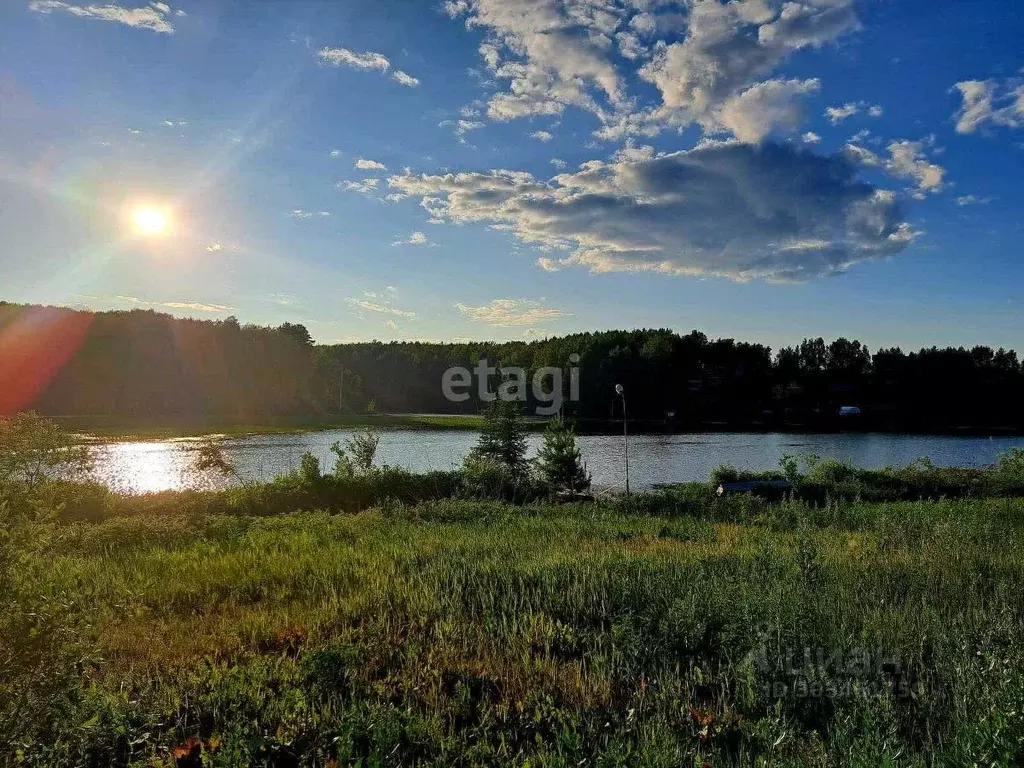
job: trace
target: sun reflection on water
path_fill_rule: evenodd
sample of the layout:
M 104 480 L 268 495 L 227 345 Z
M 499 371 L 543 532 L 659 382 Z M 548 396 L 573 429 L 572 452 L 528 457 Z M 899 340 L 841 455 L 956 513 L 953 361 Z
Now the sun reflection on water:
M 227 485 L 227 480 L 213 473 L 198 473 L 192 466 L 193 457 L 187 447 L 187 441 L 166 441 L 162 442 L 134 442 L 114 443 L 98 446 L 94 450 L 94 478 L 119 492 L 137 494 L 174 490 L 219 488 Z

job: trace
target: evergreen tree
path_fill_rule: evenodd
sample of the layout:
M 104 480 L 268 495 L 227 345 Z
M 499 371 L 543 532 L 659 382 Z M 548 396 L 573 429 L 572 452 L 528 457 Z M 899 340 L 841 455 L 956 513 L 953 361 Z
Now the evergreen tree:
M 529 467 L 526 459 L 527 437 L 520 403 L 516 401 L 508 401 L 494 400 L 484 412 L 484 422 L 479 440 L 468 458 L 469 462 L 490 461 L 502 465 L 517 474 L 523 473 Z
M 541 477 L 553 490 L 581 493 L 588 491 L 591 485 L 591 477 L 582 461 L 574 430 L 559 416 L 549 423 L 544 435 L 544 442 L 538 453 L 536 463 Z

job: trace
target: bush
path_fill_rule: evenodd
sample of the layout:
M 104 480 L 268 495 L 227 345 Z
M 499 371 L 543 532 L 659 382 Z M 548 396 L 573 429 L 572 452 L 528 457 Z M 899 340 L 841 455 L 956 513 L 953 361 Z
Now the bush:
M 740 470 L 728 464 L 721 464 L 714 469 L 711 476 L 711 483 L 716 488 L 724 483 L 778 480 L 786 479 L 781 471 L 771 470 L 764 471 L 746 470 Z
M 486 458 L 469 456 L 459 474 L 460 480 L 460 494 L 463 498 L 500 500 L 515 503 L 525 503 L 543 498 L 548 494 L 548 487 L 534 478 L 531 473 L 521 470 L 516 470 L 501 462 Z
M 331 446 L 331 450 L 337 457 L 334 473 L 340 476 L 349 476 L 369 473 L 372 469 L 380 438 L 371 427 L 356 433 L 342 446 L 340 442 L 336 442 Z
M 591 488 L 591 477 L 582 461 L 580 452 L 573 429 L 565 424 L 563 418 L 559 417 L 550 421 L 544 435 L 544 442 L 538 453 L 536 465 L 541 478 L 554 492 L 568 492 L 574 494 L 586 493 Z
M 529 465 L 526 459 L 526 451 L 527 443 L 525 426 L 523 422 L 521 404 L 516 401 L 493 400 L 484 413 L 484 421 L 478 443 L 466 460 L 469 467 L 482 461 L 500 464 L 516 475 L 529 473 Z

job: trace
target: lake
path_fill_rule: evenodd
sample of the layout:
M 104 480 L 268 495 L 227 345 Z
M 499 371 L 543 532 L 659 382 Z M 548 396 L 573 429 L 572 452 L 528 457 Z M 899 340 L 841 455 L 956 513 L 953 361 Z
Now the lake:
M 878 434 L 763 434 L 716 433 L 710 434 L 640 435 L 629 437 L 631 487 L 638 490 L 664 483 L 708 480 L 712 469 L 723 462 L 747 469 L 774 469 L 784 454 L 811 454 L 850 461 L 861 468 L 903 465 L 927 455 L 936 465 L 972 467 L 988 464 L 1013 447 L 1024 447 L 1024 438 L 951 437 Z M 207 489 L 226 487 L 231 481 L 211 473 L 193 472 L 189 447 L 195 445 L 195 439 L 116 443 L 95 446 L 95 478 L 121 492 L 139 493 L 190 488 Z M 353 430 L 333 430 L 317 432 L 229 437 L 220 440 L 226 456 L 234 462 L 242 478 L 268 480 L 296 468 L 303 453 L 310 452 L 319 458 L 325 471 L 333 466 L 330 444 L 348 439 Z M 457 430 L 396 430 L 381 431 L 376 463 L 423 471 L 457 467 L 478 440 L 476 432 Z M 583 455 L 596 485 L 614 487 L 623 485 L 623 441 L 621 436 L 585 435 L 578 438 Z M 530 455 L 534 454 L 542 439 L 536 434 L 529 437 Z

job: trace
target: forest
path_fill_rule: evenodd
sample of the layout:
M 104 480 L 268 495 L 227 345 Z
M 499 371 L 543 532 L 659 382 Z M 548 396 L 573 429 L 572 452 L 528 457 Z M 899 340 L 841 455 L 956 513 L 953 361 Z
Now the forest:
M 51 417 L 113 417 L 127 422 L 191 420 L 258 424 L 330 418 L 345 413 L 478 413 L 483 405 L 475 395 L 463 403 L 450 402 L 441 391 L 442 376 L 452 366 L 474 367 L 484 358 L 497 368 L 517 366 L 531 373 L 542 367 L 564 368 L 565 416 L 584 429 L 612 429 L 623 413 L 613 387 L 621 382 L 628 396 L 628 417 L 641 429 L 866 429 L 887 431 L 1016 433 L 1024 429 L 1024 371 L 1015 351 L 988 347 L 870 350 L 859 341 L 811 339 L 775 351 L 764 345 L 662 329 L 596 331 L 530 341 L 457 343 L 383 342 L 317 346 L 304 325 L 287 323 L 276 328 L 241 324 L 234 317 L 215 321 L 182 319 L 146 310 L 93 312 L 0 302 L 0 415 L 32 409 Z M 579 368 L 579 399 L 568 400 L 569 366 Z M 859 408 L 859 415 L 839 416 L 840 408 Z

